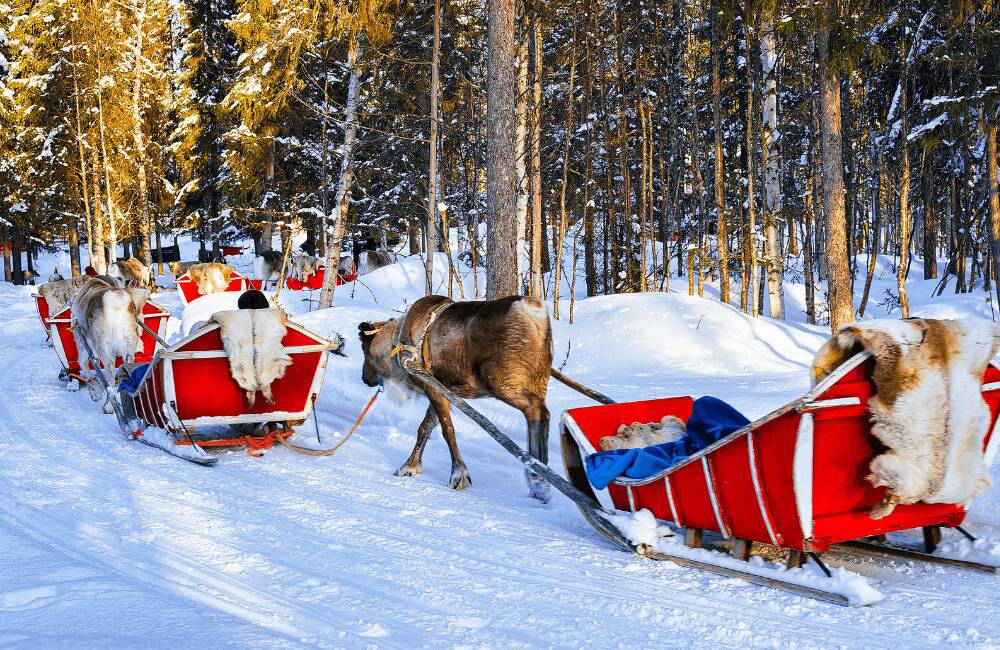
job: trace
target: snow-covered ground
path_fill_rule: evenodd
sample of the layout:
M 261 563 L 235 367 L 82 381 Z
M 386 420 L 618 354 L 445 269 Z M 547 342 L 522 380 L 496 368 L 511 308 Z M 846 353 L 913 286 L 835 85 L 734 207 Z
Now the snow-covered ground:
M 380 401 L 357 434 L 334 456 L 314 459 L 276 448 L 257 460 L 242 452 L 225 454 L 215 468 L 198 467 L 121 438 L 114 423 L 83 392 L 67 393 L 57 381 L 58 361 L 44 341 L 28 288 L 0 284 L 0 638 L 1 647 L 555 647 L 889 647 L 988 646 L 1000 643 L 1000 577 L 956 569 L 831 552 L 828 563 L 863 574 L 886 598 L 872 608 L 848 609 L 622 552 L 597 535 L 561 495 L 545 506 L 527 497 L 521 466 L 469 420 L 456 413 L 459 442 L 474 484 L 462 493 L 448 489 L 449 459 L 439 435 L 428 444 L 423 475 L 411 479 L 392 476 L 412 448 L 424 403 Z M 753 418 L 807 390 L 809 361 L 826 334 L 825 328 L 748 317 L 716 301 L 672 293 L 611 296 L 577 301 L 575 325 L 555 321 L 555 359 L 567 374 L 617 399 L 710 394 L 727 400 Z M 299 321 L 321 334 L 343 333 L 349 358 L 332 357 L 317 412 L 325 446 L 342 436 L 372 393 L 361 381 L 357 323 L 391 317 L 423 292 L 423 267 L 415 258 L 374 272 L 338 290 L 334 309 L 309 313 L 304 294 L 284 292 L 281 299 Z M 910 295 L 917 315 L 993 317 L 985 293 L 929 298 L 935 282 L 913 281 Z M 1000 486 L 972 510 L 970 530 L 1000 540 Z M 555 382 L 548 397 L 554 421 L 549 456 L 561 467 L 555 424 L 562 409 L 588 402 Z M 518 413 L 490 399 L 476 405 L 523 445 L 525 424 Z M 871 316 L 885 315 L 875 304 L 894 282 L 890 269 L 872 290 Z M 801 285 L 788 284 L 788 308 L 794 318 L 803 312 Z M 176 294 L 166 290 L 153 299 L 181 315 Z M 54 256 L 38 263 L 43 276 L 58 262 Z M 443 282 L 444 257 L 435 266 Z

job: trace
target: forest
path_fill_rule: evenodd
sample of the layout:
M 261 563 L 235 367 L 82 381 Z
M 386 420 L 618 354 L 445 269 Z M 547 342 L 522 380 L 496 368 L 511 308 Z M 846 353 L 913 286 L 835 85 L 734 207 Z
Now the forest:
M 365 245 L 402 247 L 410 255 L 442 250 L 466 269 L 485 269 L 486 282 L 474 285 L 475 297 L 523 293 L 551 299 L 553 312 L 579 287 L 588 295 L 669 290 L 703 296 L 706 283 L 717 283 L 719 298 L 753 315 L 784 316 L 783 282 L 805 284 L 808 321 L 835 327 L 864 314 L 878 254 L 893 257 L 898 291 L 872 297 L 907 317 L 910 261 L 922 258 L 925 279 L 939 278 L 939 293 L 1000 286 L 1000 221 L 996 135 L 1000 94 L 1000 5 L 990 0 L 678 0 L 602 2 L 595 0 L 415 0 L 0 0 L 0 243 L 6 280 L 23 281 L 21 252 L 69 245 L 74 274 L 80 272 L 81 248 L 99 271 L 122 254 L 154 265 L 179 234 L 193 234 L 207 257 L 228 242 L 251 239 L 259 253 L 306 232 L 305 251 L 332 259 Z

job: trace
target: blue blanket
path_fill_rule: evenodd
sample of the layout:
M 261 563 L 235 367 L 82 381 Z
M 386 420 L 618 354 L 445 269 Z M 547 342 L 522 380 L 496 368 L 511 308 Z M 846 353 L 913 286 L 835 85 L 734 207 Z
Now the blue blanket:
M 598 489 L 604 489 L 615 479 L 623 475 L 634 480 L 652 476 L 750 423 L 748 419 L 727 403 L 707 395 L 694 401 L 692 413 L 686 424 L 686 434 L 678 440 L 650 447 L 602 451 L 588 456 L 585 461 L 586 471 L 591 482 Z
M 122 380 L 119 384 L 118 391 L 126 391 L 130 394 L 134 394 L 138 389 L 143 379 L 151 364 L 147 363 L 139 365 L 132 369 L 128 377 Z

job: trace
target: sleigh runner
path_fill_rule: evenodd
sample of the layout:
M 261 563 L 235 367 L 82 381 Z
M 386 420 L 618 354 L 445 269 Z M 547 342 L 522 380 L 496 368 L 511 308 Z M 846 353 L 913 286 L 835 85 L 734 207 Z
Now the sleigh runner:
M 63 367 L 61 377 L 71 384 L 71 388 L 77 388 L 87 380 L 83 377 L 79 360 L 80 356 L 75 336 L 71 327 L 71 306 L 67 306 L 46 319 L 53 347 Z M 143 363 L 152 360 L 157 346 L 156 337 L 163 338 L 166 334 L 167 325 L 170 315 L 164 308 L 151 301 L 145 301 L 139 317 L 140 321 L 151 331 L 143 330 L 141 340 L 143 349 L 137 352 L 134 359 L 136 363 Z M 116 366 L 123 365 L 120 357 L 116 362 Z M 93 370 L 93 360 L 89 367 Z
M 812 581 L 790 582 L 746 563 L 753 542 L 790 550 L 789 567 L 797 567 L 810 556 L 827 572 L 818 555 L 846 541 L 863 550 L 873 550 L 863 540 L 910 529 L 924 529 L 930 552 L 940 527 L 959 527 L 967 514 L 963 506 L 947 503 L 917 503 L 899 506 L 882 520 L 868 516 L 885 494 L 885 488 L 875 487 L 866 479 L 871 460 L 885 449 L 871 434 L 868 403 L 874 392 L 868 353 L 862 352 L 850 359 L 808 393 L 653 476 L 641 479 L 618 478 L 604 490 L 595 490 L 585 474 L 583 458 L 596 452 L 600 438 L 613 434 L 620 424 L 656 421 L 668 414 L 687 421 L 694 403 L 690 396 L 570 409 L 562 417 L 561 436 L 565 469 L 572 485 L 607 509 L 634 513 L 646 508 L 657 519 L 684 529 L 684 544 L 669 544 L 673 549 L 648 549 L 648 555 L 845 604 L 862 604 Z M 994 462 L 1000 438 L 995 431 L 1000 403 L 1000 369 L 991 363 L 983 378 L 982 395 L 990 410 L 990 423 L 983 450 L 986 464 Z M 732 541 L 733 559 L 700 550 L 703 531 L 711 531 Z M 617 543 L 632 546 L 628 541 L 609 532 L 606 524 L 581 507 L 588 520 L 600 532 Z M 935 560 L 928 554 L 886 546 L 877 551 Z M 947 563 L 990 570 L 994 567 L 947 559 Z
M 289 322 L 281 346 L 292 359 L 283 376 L 271 383 L 272 403 L 259 396 L 252 405 L 247 403 L 245 391 L 233 380 L 218 323 L 210 323 L 178 342 L 158 352 L 135 383 L 124 387 L 121 397 L 126 419 L 131 422 L 126 434 L 139 438 L 155 438 L 161 447 L 191 447 L 181 455 L 188 459 L 209 464 L 215 460 L 203 451 L 202 447 L 245 446 L 252 455 L 291 435 L 297 425 L 309 417 L 321 389 L 329 351 L 337 348 L 340 344 L 328 341 L 297 324 Z

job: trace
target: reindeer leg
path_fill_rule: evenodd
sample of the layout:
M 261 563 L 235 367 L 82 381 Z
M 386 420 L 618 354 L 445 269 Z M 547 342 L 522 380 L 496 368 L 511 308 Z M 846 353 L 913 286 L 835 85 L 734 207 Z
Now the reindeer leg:
M 114 357 L 109 363 L 104 363 L 104 368 L 97 368 L 95 371 L 103 373 L 107 381 L 108 388 L 104 389 L 106 399 L 103 408 L 104 414 L 114 414 L 114 408 L 111 400 L 115 399 L 114 392 L 115 385 L 114 374 Z
M 408 459 L 395 473 L 396 476 L 414 476 L 422 473 L 422 455 L 425 447 L 433 430 L 437 426 L 439 419 L 437 413 L 433 405 L 429 405 L 423 420 L 418 428 L 416 443 Z
M 543 399 L 533 397 L 530 406 L 523 411 L 527 421 L 528 443 L 529 453 L 544 464 L 548 464 L 548 441 L 550 421 L 550 415 Z M 526 469 L 525 476 L 529 489 L 529 496 L 546 503 L 550 500 L 551 496 L 550 486 L 546 480 L 537 474 Z
M 427 394 L 437 414 L 441 424 L 442 434 L 448 446 L 450 452 L 452 463 L 451 475 L 448 484 L 452 489 L 461 490 L 471 486 L 471 479 L 467 468 L 458 448 L 456 434 L 450 414 L 450 403 L 442 396 L 427 389 Z
M 522 412 L 525 417 L 527 425 L 528 450 L 531 455 L 544 464 L 548 464 L 548 442 L 550 415 L 545 403 L 544 397 L 539 396 L 528 390 L 508 390 L 496 392 L 496 397 L 510 406 Z M 551 499 L 550 487 L 547 481 L 529 469 L 525 469 L 525 476 L 530 496 L 546 503 Z

